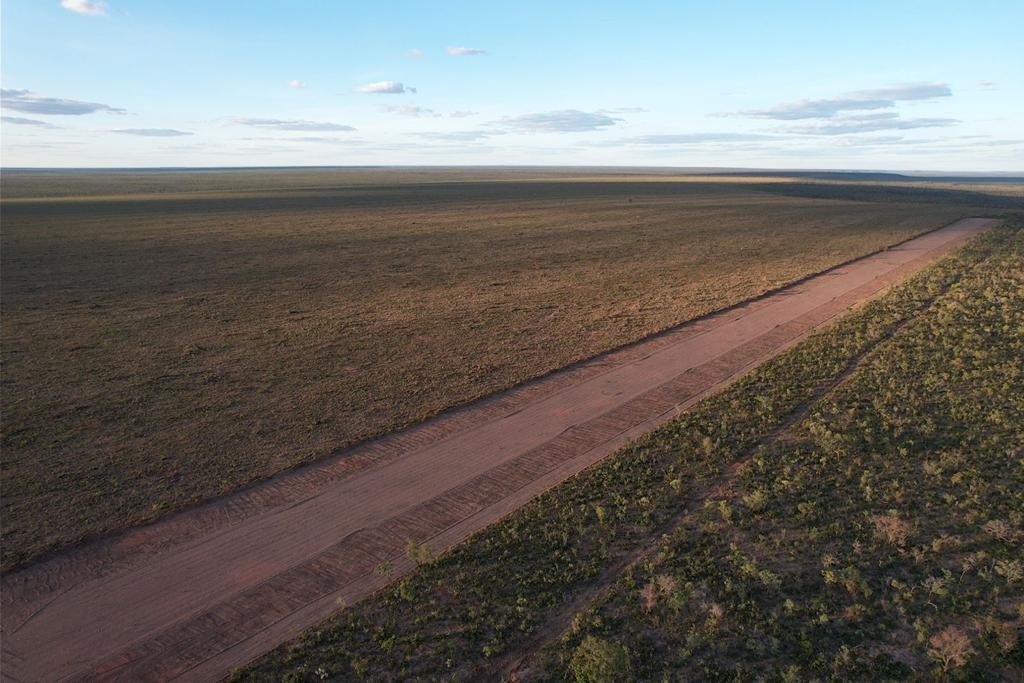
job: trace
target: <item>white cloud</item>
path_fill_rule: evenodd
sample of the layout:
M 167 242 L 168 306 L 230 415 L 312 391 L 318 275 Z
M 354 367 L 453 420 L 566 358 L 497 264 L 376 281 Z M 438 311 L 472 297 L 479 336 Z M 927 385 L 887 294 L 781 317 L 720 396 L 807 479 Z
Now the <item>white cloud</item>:
M 287 87 L 295 89 L 300 89 L 306 87 L 306 84 L 302 81 L 297 79 L 293 79 L 287 82 Z
M 106 15 L 106 3 L 100 1 L 86 0 L 61 0 L 60 4 L 63 8 L 73 12 L 86 15 L 101 16 Z
M 393 81 L 380 81 L 366 84 L 362 86 L 355 88 L 355 91 L 366 94 L 402 94 L 407 92 L 416 93 L 415 89 L 404 86 L 402 83 Z
M 39 120 L 20 117 L 2 116 L 0 120 L 5 123 L 19 125 L 24 125 L 52 129 L 57 127 L 47 122 Z
M 793 120 L 813 118 L 827 118 L 832 117 L 843 111 L 879 109 L 896 106 L 892 100 L 876 99 L 833 98 L 832 99 L 802 100 L 783 104 L 769 109 L 759 110 L 750 110 L 738 112 L 741 116 L 782 120 Z
M 850 96 L 871 99 L 880 98 L 898 101 L 919 100 L 953 96 L 949 86 L 944 83 L 915 83 L 853 92 Z
M 596 110 L 599 113 L 611 113 L 615 114 L 632 113 L 646 113 L 648 110 L 642 107 L 617 107 L 619 108 L 603 109 Z
M 347 125 L 329 122 L 320 122 L 301 120 L 286 120 L 262 118 L 253 118 L 235 117 L 231 122 L 237 125 L 242 125 L 287 131 L 337 132 L 346 131 L 354 131 L 355 128 Z
M 528 114 L 512 117 L 506 117 L 497 122 L 499 126 L 530 133 L 543 132 L 584 132 L 601 130 L 608 127 L 616 125 L 621 119 L 596 112 L 585 112 L 577 110 L 561 110 L 556 111 Z
M 680 147 L 709 147 L 717 149 L 759 149 L 768 144 L 792 139 L 792 136 L 725 132 L 701 132 L 697 133 L 680 133 L 650 134 L 624 138 L 589 141 L 581 144 L 586 148 L 618 148 L 625 147 L 644 148 L 645 153 L 667 152 Z
M 363 144 L 363 142 L 349 139 L 342 139 L 334 137 L 318 136 L 302 136 L 298 137 L 285 139 L 289 142 L 298 142 L 322 144 L 343 145 L 350 146 Z
M 882 112 L 874 112 L 862 114 L 849 115 L 843 116 L 841 120 L 849 122 L 850 121 L 874 121 L 898 119 L 900 115 L 897 112 L 886 111 Z
M 851 92 L 835 98 L 813 99 L 804 99 L 778 105 L 769 109 L 740 111 L 733 114 L 739 116 L 780 120 L 793 120 L 817 118 L 831 118 L 845 111 L 859 111 L 885 109 L 895 107 L 897 101 L 923 100 L 951 96 L 952 92 L 947 84 L 939 83 L 919 83 Z
M 434 110 L 413 105 L 402 105 L 398 106 L 390 105 L 383 107 L 383 110 L 390 113 L 394 113 L 406 116 L 411 116 L 415 117 L 429 115 L 434 115 Z
M 487 54 L 486 50 L 478 48 L 466 47 L 448 47 L 446 50 L 447 54 L 453 56 L 481 56 Z
M 468 110 L 458 110 L 450 113 L 449 116 L 451 118 L 464 118 L 474 116 L 478 114 L 479 112 Z
M 737 133 L 725 133 L 695 133 L 673 134 L 653 134 L 624 139 L 620 141 L 628 144 L 651 145 L 687 145 L 728 142 L 747 142 L 777 139 L 773 136 L 757 134 Z
M 8 145 L 13 148 L 36 149 L 60 149 L 72 145 L 77 146 L 83 144 L 79 142 L 69 141 L 62 141 L 61 143 L 41 142 L 15 143 Z
M 127 113 L 124 109 L 116 108 L 103 104 L 56 98 L 42 97 L 23 89 L 1 89 L 0 94 L 0 104 L 3 108 L 21 112 L 46 115 L 83 115 L 102 111 L 115 114 L 123 114 Z
M 417 48 L 413 48 L 406 51 L 405 56 L 411 59 L 421 59 L 424 55 L 423 51 Z
M 110 132 L 121 134 L 149 137 L 169 137 L 192 136 L 193 132 L 182 131 L 174 129 L 141 129 L 131 128 L 129 129 L 112 129 Z
M 791 127 L 788 132 L 812 135 L 841 135 L 892 130 L 905 130 L 923 128 L 947 127 L 959 124 L 960 120 L 949 118 L 927 118 L 901 119 L 894 117 L 850 117 L 821 122 L 817 124 Z
M 474 141 L 486 138 L 494 134 L 483 131 L 456 131 L 452 132 L 432 132 L 418 133 L 417 136 L 426 139 L 444 141 L 456 141 L 467 142 Z

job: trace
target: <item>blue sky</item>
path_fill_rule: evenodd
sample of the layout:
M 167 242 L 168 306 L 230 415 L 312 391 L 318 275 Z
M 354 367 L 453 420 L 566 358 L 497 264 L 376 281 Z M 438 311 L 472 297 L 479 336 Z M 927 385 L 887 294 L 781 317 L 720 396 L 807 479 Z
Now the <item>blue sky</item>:
M 3 166 L 217 166 L 355 164 L 487 164 L 704 166 L 1024 172 L 1024 1 L 855 2 L 511 2 L 243 2 L 108 0 L 4 0 L 2 20 Z

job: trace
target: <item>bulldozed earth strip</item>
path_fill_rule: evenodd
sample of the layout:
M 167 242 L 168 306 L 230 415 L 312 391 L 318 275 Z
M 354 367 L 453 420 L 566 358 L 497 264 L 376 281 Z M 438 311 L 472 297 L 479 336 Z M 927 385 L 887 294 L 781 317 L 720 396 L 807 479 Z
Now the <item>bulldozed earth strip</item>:
M 677 328 L 479 402 L 215 502 L 116 537 L 79 548 L 3 577 L 3 678 L 14 681 L 84 678 L 110 680 L 211 680 L 247 662 L 326 617 L 341 604 L 351 604 L 396 579 L 415 565 L 405 552 L 410 541 L 442 552 L 501 518 L 539 494 L 599 460 L 799 340 L 803 336 L 939 258 L 996 222 L 988 219 L 968 219 L 808 279 L 769 296 Z

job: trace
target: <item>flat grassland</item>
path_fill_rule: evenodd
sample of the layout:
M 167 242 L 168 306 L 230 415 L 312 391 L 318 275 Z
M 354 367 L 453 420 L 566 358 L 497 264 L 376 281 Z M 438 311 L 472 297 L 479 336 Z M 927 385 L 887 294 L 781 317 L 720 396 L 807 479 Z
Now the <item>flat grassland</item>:
M 11 568 L 52 549 L 154 518 L 542 373 L 711 311 L 967 215 L 996 214 L 1020 204 L 1019 188 L 973 191 L 957 187 L 763 178 L 676 178 L 660 175 L 535 171 L 363 170 L 102 173 L 4 172 L 2 230 L 3 568 Z
M 1021 680 L 1024 669 L 1024 367 L 1024 219 L 994 231 L 758 368 L 735 384 L 597 465 L 556 487 L 435 561 L 414 545 L 408 555 L 422 566 L 395 586 L 351 607 L 236 675 L 235 680 L 493 680 L 597 682 L 635 680 Z

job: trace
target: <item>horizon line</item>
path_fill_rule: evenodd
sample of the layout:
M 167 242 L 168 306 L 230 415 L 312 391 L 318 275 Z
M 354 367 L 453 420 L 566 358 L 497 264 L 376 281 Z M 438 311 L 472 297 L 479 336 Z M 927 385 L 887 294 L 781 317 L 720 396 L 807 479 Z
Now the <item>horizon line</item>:
M 307 164 L 288 165 L 130 166 L 0 166 L 0 172 L 107 171 L 147 171 L 151 172 L 272 170 L 363 169 L 502 169 L 573 170 L 638 170 L 683 171 L 704 175 L 754 173 L 790 173 L 873 174 L 902 175 L 911 178 L 917 177 L 966 178 L 978 179 L 983 178 L 1015 179 L 1024 180 L 1024 171 L 950 171 L 923 169 L 798 168 L 766 167 L 644 165 L 589 164 L 427 164 Z

